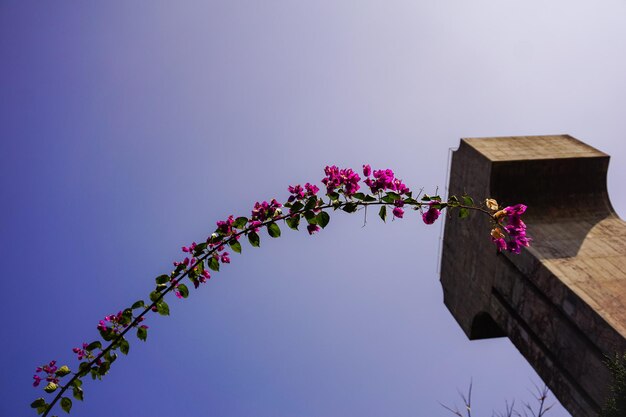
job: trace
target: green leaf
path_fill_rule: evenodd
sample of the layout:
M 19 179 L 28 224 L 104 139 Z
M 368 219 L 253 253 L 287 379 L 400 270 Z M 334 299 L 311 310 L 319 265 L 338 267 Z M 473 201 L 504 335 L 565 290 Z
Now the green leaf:
M 304 207 L 305 210 L 310 210 L 316 207 L 318 201 L 316 196 L 311 196 L 307 201 Z
M 358 204 L 356 203 L 348 203 L 341 209 L 344 211 L 348 213 L 352 213 L 356 211 L 358 206 Z
M 431 199 L 429 195 L 425 194 L 424 194 L 421 199 L 423 201 L 430 201 Z
M 129 351 L 130 345 L 129 347 L 129 343 L 126 339 L 122 338 L 118 343 L 119 343 L 119 347 L 122 354 L 127 355 Z
M 369 195 L 366 195 L 363 201 L 368 202 L 376 202 L 377 200 L 376 198 L 368 194 Z
M 285 219 L 285 221 L 290 228 L 294 230 L 298 230 L 298 226 L 300 221 L 300 219 L 299 215 L 294 215 L 296 216 L 289 217 Z
M 164 316 L 166 316 L 170 314 L 169 307 L 167 303 L 165 301 L 161 300 L 156 305 L 158 313 Z
M 365 196 L 365 194 L 361 192 L 358 192 L 354 194 L 353 193 L 352 198 L 359 200 L 364 200 Z
M 63 397 L 60 403 L 62 408 L 66 413 L 70 413 L 70 411 L 72 407 L 72 403 L 71 399 L 67 397 Z
M 281 233 L 279 226 L 274 222 L 270 222 L 267 226 L 268 233 L 271 237 L 276 238 L 280 237 Z
M 221 240 L 220 234 L 214 233 L 208 238 L 208 242 L 211 243 L 216 244 L 220 242 Z
M 145 308 L 145 304 L 143 300 L 137 300 L 131 307 L 131 309 Z
M 78 378 L 76 380 L 75 378 L 71 385 L 73 385 L 75 387 L 81 387 L 82 385 L 82 380 Z
M 244 229 L 248 222 L 248 219 L 245 217 L 239 217 L 234 221 L 233 226 L 235 228 L 240 229 Z
M 45 392 L 50 393 L 55 391 L 58 387 L 58 385 L 57 384 L 53 382 L 49 382 L 44 389 Z
M 75 399 L 82 401 L 84 400 L 84 394 L 82 388 L 78 387 L 74 387 L 73 390 L 73 395 Z
M 385 222 L 386 222 L 387 210 L 386 206 L 384 205 L 380 208 L 379 213 L 379 217 Z
M 229 245 L 233 251 L 237 253 L 241 253 L 242 248 L 240 243 L 236 240 L 229 242 Z
M 328 223 L 329 223 L 330 219 L 330 217 L 328 213 L 324 211 L 319 212 L 316 217 L 316 222 L 321 228 L 325 228 Z
M 165 283 L 169 282 L 171 276 L 164 274 L 155 278 L 156 283 L 159 285 L 165 284 Z
M 45 400 L 43 398 L 39 398 L 30 404 L 31 408 L 37 408 L 43 406 L 47 405 L 46 404 Z
M 48 408 L 48 403 L 37 408 L 37 410 L 36 410 L 38 414 L 43 414 Z
M 57 376 L 62 377 L 69 374 L 71 372 L 68 366 L 66 365 L 64 365 L 59 368 L 58 369 L 55 373 Z
M 147 337 L 147 329 L 143 327 L 139 327 L 137 330 L 137 336 L 140 340 L 145 341 L 146 341 Z
M 177 288 L 178 291 L 183 298 L 187 298 L 189 296 L 189 292 L 188 287 L 184 284 L 179 284 Z
M 296 212 L 301 210 L 305 207 L 304 206 L 301 202 L 294 202 L 291 207 L 291 212 Z
M 84 376 L 88 374 L 91 369 L 91 367 L 89 364 L 89 362 L 81 362 L 79 365 L 79 374 L 80 376 Z
M 194 249 L 194 255 L 197 256 L 204 252 L 205 249 L 207 248 L 208 244 L 207 242 L 203 242 L 196 245 Z
M 176 275 L 184 270 L 186 267 L 183 263 L 179 263 L 175 268 L 173 272 L 172 273 L 173 276 Z
M 256 232 L 252 231 L 250 232 L 249 232 L 247 236 L 250 244 L 254 247 L 259 247 L 260 245 L 260 238 L 258 234 Z
M 133 318 L 132 309 L 128 308 L 125 308 L 122 313 L 122 317 L 130 322 L 132 319 Z
M 208 267 L 212 270 L 215 271 L 219 271 L 219 262 L 217 257 L 212 257 L 207 260 Z
M 160 297 L 160 296 L 159 292 L 155 291 L 152 291 L 149 296 L 150 300 L 154 302 L 155 301 Z
M 463 196 L 464 205 L 470 206 L 474 206 L 474 202 L 472 198 L 470 196 L 466 195 Z
M 109 351 L 105 354 L 105 359 L 111 363 L 113 363 L 117 358 L 118 357 L 116 353 L 111 353 L 113 352 Z
M 389 192 L 384 196 L 383 196 L 381 200 L 387 203 L 393 204 L 396 201 L 402 197 L 398 194 L 393 192 Z
M 105 341 L 109 341 L 113 339 L 114 335 L 112 332 L 113 331 L 109 328 L 105 329 L 107 330 L 99 330 L 99 332 L 101 336 Z
M 317 224 L 317 219 L 315 213 L 312 211 L 305 211 L 303 215 L 309 224 Z
M 459 211 L 459 217 L 462 218 L 467 218 L 469 215 L 469 210 L 466 208 L 461 208 Z
M 111 362 L 109 361 L 104 361 L 99 367 L 97 371 L 97 375 L 103 376 L 104 375 L 109 371 L 111 364 Z
M 337 201 L 339 199 L 340 195 L 339 193 L 335 192 L 330 192 L 332 193 L 327 193 L 328 197 L 333 201 Z

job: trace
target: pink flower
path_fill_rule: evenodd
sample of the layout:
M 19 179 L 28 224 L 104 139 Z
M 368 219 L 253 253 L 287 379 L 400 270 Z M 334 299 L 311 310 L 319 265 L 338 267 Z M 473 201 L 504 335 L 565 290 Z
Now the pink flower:
M 504 238 L 493 238 L 492 236 L 492 240 L 496 246 L 499 252 L 500 251 L 504 250 L 507 248 L 507 244 Z
M 228 252 L 223 252 L 221 256 L 221 262 L 224 263 L 230 263 L 230 259 L 229 254 Z
M 307 196 L 311 197 L 317 195 L 318 191 L 319 193 L 319 188 L 315 185 L 309 184 L 311 183 L 306 183 L 305 186 L 305 188 L 307 192 Z
M 39 374 L 41 373 L 45 373 L 45 379 L 48 382 L 58 383 L 59 379 L 56 375 L 57 368 L 56 361 L 52 360 L 49 364 L 40 366 L 36 368 L 36 372 L 33 376 L 33 381 L 34 379 L 33 386 L 35 387 L 39 386 L 42 380 L 45 380 Z
M 270 218 L 273 218 L 279 208 L 283 205 L 274 199 L 272 199 L 270 203 L 265 201 L 261 203 L 257 202 L 255 204 L 251 214 L 251 220 L 257 220 L 262 222 Z
M 310 224 L 307 226 L 307 230 L 310 235 L 311 235 L 319 231 L 320 229 L 320 227 L 318 225 Z
M 249 229 L 254 232 L 258 232 L 261 225 L 261 222 L 256 220 L 252 220 L 254 221 L 250 221 L 249 225 Z
M 393 211 L 393 215 L 398 218 L 403 218 L 404 210 L 400 207 L 394 207 Z
M 492 232 L 492 240 L 499 251 L 506 250 L 512 253 L 519 254 L 522 247 L 529 247 L 532 239 L 526 235 L 526 225 L 521 219 L 521 215 L 526 211 L 527 206 L 523 204 L 518 204 L 513 206 L 509 206 L 493 215 L 498 223 L 505 222 L 504 229 L 508 237 L 508 242 L 500 228 L 496 227 Z M 503 219 L 506 214 L 506 220 Z
M 527 207 L 526 205 L 522 204 L 518 204 L 514 206 L 509 206 L 504 209 L 505 212 L 509 215 L 516 215 L 518 216 L 522 214 L 526 211 Z
M 82 348 L 78 348 L 78 347 L 72 349 L 73 352 L 77 354 L 78 360 L 81 360 L 89 355 L 88 351 L 86 349 L 88 345 L 87 343 L 83 343 L 82 346 Z
M 343 186 L 343 191 L 346 196 L 350 196 L 356 193 L 360 187 L 358 183 L 361 179 L 360 176 L 351 169 L 340 169 L 335 166 L 326 166 L 325 171 L 326 177 L 321 181 L 327 188 L 328 195 Z
M 220 221 L 216 222 L 217 226 L 217 231 L 222 234 L 224 235 L 228 235 L 232 234 L 232 226 L 234 223 L 234 216 L 230 215 L 227 220 L 223 221 Z
M 364 165 L 363 166 L 363 173 L 365 177 L 369 177 L 371 175 L 372 169 L 371 171 L 371 166 L 368 164 Z
M 374 194 L 378 193 L 379 191 L 392 190 L 396 188 L 394 184 L 395 178 L 393 171 L 389 169 L 385 170 L 377 170 L 373 171 L 373 175 L 374 179 L 368 177 L 365 181 L 366 185 L 368 185 Z
M 188 247 L 184 246 L 182 247 L 182 251 L 188 253 L 193 253 L 194 250 L 197 244 L 195 243 L 197 242 L 192 242 L 192 244 Z
M 431 207 L 422 215 L 424 223 L 427 224 L 433 224 L 438 218 L 440 214 L 440 210 L 434 207 L 433 208 L 433 204 L 437 204 L 439 202 L 430 202 L 429 204 Z
M 297 185 L 295 186 L 290 186 L 288 187 L 288 191 L 292 194 L 288 199 L 289 202 L 292 202 L 296 200 L 300 200 L 304 198 L 305 196 L 305 192 L 302 186 L 301 185 Z

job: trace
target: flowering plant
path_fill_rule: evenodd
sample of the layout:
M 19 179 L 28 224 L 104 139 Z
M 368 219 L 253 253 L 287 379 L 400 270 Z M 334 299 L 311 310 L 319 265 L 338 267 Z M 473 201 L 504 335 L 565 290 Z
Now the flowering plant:
M 33 385 L 38 388 L 44 380 L 47 384 L 43 389 L 47 394 L 56 393 L 50 402 L 42 397 L 35 400 L 30 406 L 46 417 L 58 402 L 68 414 L 73 406 L 72 400 L 64 393 L 71 389 L 74 399 L 83 400 L 82 378 L 89 375 L 94 379 L 100 379 L 108 373 L 119 352 L 127 355 L 131 345 L 126 335 L 133 329 L 138 339 L 146 341 L 149 327 L 143 323 L 149 313 L 169 315 L 169 307 L 165 300 L 166 295 L 173 293 L 179 299 L 187 298 L 190 293 L 186 279 L 196 289 L 211 278 L 211 271 L 217 272 L 222 264 L 229 264 L 231 260 L 228 248 L 237 254 L 242 252 L 241 238 L 245 236 L 252 247 L 260 247 L 260 231 L 263 227 L 273 239 L 281 235 L 280 221 L 284 222 L 289 228 L 296 230 L 304 223 L 309 234 L 313 235 L 327 226 L 330 220 L 329 211 L 340 210 L 351 213 L 370 206 L 379 206 L 378 216 L 385 222 L 390 208 L 393 219 L 403 219 L 406 206 L 420 212 L 424 223 L 432 224 L 440 217 L 442 209 L 457 210 L 461 218 L 468 217 L 471 209 L 489 215 L 493 222 L 491 237 L 498 250 L 519 253 L 522 246 L 528 246 L 530 241 L 525 232 L 525 226 L 520 217 L 527 208 L 521 204 L 500 209 L 496 200 L 487 199 L 484 205 L 476 205 L 471 197 L 465 195 L 460 197 L 452 196 L 445 202 L 437 195 L 431 196 L 420 192 L 415 195 L 390 169 L 373 171 L 369 165 L 364 165 L 362 172 L 365 178 L 362 182 L 369 190 L 365 193 L 361 191 L 361 176 L 352 169 L 342 169 L 327 165 L 322 183 L 326 188 L 325 197 L 318 196 L 319 187 L 309 183 L 287 187 L 290 195 L 284 204 L 274 200 L 255 203 L 249 218 L 230 215 L 227 219 L 217 222 L 217 228 L 205 241 L 182 247 L 184 259 L 174 262 L 172 272 L 155 277 L 155 288 L 149 295 L 149 301 L 140 300 L 116 313 L 105 316 L 96 326 L 101 338 L 72 349 L 79 362 L 74 372 L 66 365 L 57 368 L 55 360 L 36 368 Z

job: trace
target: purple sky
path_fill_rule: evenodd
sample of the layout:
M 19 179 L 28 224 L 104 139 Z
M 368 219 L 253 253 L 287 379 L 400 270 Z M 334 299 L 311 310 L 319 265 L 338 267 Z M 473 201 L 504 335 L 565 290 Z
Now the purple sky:
M 202 239 L 228 214 L 247 215 L 254 201 L 287 196 L 286 185 L 321 179 L 324 165 L 390 167 L 411 187 L 445 187 L 447 152 L 461 137 L 568 133 L 612 155 L 608 187 L 617 213 L 626 212 L 624 133 L 626 129 L 626 3 L 616 0 L 599 3 L 576 1 L 362 1 L 82 2 L 37 2 L 0 0 L 0 185 L 2 193 L 0 250 L 4 265 L 3 334 L 1 339 L 0 416 L 29 415 L 28 404 L 40 394 L 30 386 L 34 367 L 53 358 L 74 365 L 71 348 L 95 337 L 97 320 L 147 295 L 157 274 L 168 272 L 182 245 Z M 185 302 L 171 300 L 172 317 L 151 317 L 148 343 L 132 342 L 129 356 L 120 358 L 102 383 L 85 382 L 85 404 L 75 404 L 74 416 L 361 416 L 449 416 L 437 402 L 460 404 L 457 394 L 473 379 L 476 416 L 489 416 L 507 400 L 529 400 L 528 390 L 541 381 L 507 339 L 469 342 L 444 306 L 437 271 L 440 225 L 426 226 L 414 215 L 383 226 L 372 214 L 365 229 L 362 215 L 336 214 L 327 229 L 314 237 L 286 230 L 274 241 L 263 235 L 261 249 L 250 248 Z M 562 417 L 568 414 L 558 406 L 551 416 Z

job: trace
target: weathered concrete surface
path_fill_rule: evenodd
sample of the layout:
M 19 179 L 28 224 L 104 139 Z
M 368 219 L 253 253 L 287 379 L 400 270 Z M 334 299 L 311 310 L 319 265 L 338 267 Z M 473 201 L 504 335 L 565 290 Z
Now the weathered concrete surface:
M 626 225 L 612 209 L 607 193 L 606 178 L 609 156 L 567 135 L 462 139 L 459 149 L 453 153 L 449 189 L 449 195 L 469 194 L 477 198 L 490 197 L 505 205 L 523 202 L 529 207 L 523 218 L 534 242 L 519 255 L 498 254 L 489 237 L 490 222 L 488 217 L 475 212 L 465 221 L 453 215 L 446 220 L 441 271 L 444 302 L 470 339 L 507 336 L 526 358 L 565 407 L 576 417 L 597 416 L 608 392 L 611 376 L 603 363 L 604 355 L 626 352 Z

